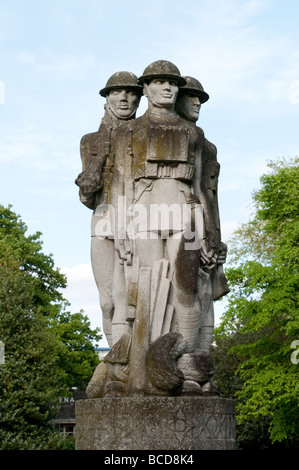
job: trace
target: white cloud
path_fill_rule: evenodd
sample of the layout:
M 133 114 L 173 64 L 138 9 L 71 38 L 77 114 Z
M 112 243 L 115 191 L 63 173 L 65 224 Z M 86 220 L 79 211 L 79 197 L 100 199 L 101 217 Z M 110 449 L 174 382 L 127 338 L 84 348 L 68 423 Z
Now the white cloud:
M 299 104 L 299 80 L 295 80 L 291 82 L 291 87 L 290 85 L 291 91 L 291 93 L 290 100 L 292 104 Z
M 81 303 L 85 305 L 87 301 L 93 305 L 95 304 L 94 300 L 96 297 L 98 302 L 98 294 L 95 282 L 93 275 L 91 264 L 87 263 L 88 264 L 83 264 L 77 265 L 73 267 L 62 267 L 61 272 L 66 275 L 68 281 L 68 285 L 65 291 L 67 299 L 72 298 L 69 300 L 73 303 L 74 302 L 78 305 Z
M 26 51 L 22 51 L 18 53 L 17 52 L 16 58 L 22 62 L 24 63 L 31 64 L 36 64 L 37 60 L 36 59 L 36 55 L 31 52 Z
M 214 303 L 215 324 L 216 327 L 220 325 L 222 315 L 223 315 L 228 305 L 227 297 L 226 296 Z
M 253 19 L 264 11 L 271 4 L 271 0 L 249 0 L 240 2 L 239 0 L 217 0 L 212 2 L 209 0 L 203 0 L 203 6 L 200 10 L 204 16 L 213 18 L 217 26 L 221 25 L 230 28 L 238 26 L 242 28 L 247 25 L 248 21 Z
M 3 42 L 9 38 L 13 35 L 13 32 L 11 28 L 12 22 L 12 15 L 10 11 L 9 10 L 9 5 L 6 6 L 2 4 L 1 6 L 0 27 L 0 42 Z
M 91 264 L 87 263 L 89 264 L 82 264 L 72 267 L 65 267 L 61 268 L 61 269 L 66 276 L 73 281 L 77 281 L 75 282 L 82 281 L 90 281 L 90 280 L 93 276 Z
M 20 61 L 35 68 L 39 72 L 47 72 L 56 76 L 61 80 L 65 79 L 72 80 L 72 79 L 76 80 L 84 78 L 89 72 L 91 68 L 95 66 L 97 62 L 95 57 L 92 52 L 86 51 L 80 55 L 76 55 L 74 54 L 57 52 L 49 47 L 38 52 L 38 54 L 30 51 L 21 51 L 17 53 L 16 58 Z
M 80 77 L 91 67 L 95 65 L 96 61 L 95 57 L 91 52 L 87 52 L 80 56 L 69 54 L 64 53 L 59 55 L 51 49 L 44 49 L 43 54 L 45 61 L 40 63 L 40 69 L 47 70 L 53 72 L 58 73 L 60 78 L 64 74 L 71 78 L 71 74 L 80 72 Z
M 4 136 L 0 140 L 0 163 L 14 162 L 18 164 L 20 169 L 23 168 L 30 169 L 33 175 L 49 175 L 49 172 L 56 172 L 55 178 L 57 181 L 57 174 L 61 174 L 63 169 L 76 172 L 80 164 L 78 137 L 67 132 L 62 134 L 55 129 L 55 122 L 52 129 L 47 128 L 35 120 L 25 122 L 18 128 L 2 134 Z
M 239 222 L 234 220 L 235 221 L 226 221 L 222 223 L 221 224 L 221 235 L 222 241 L 227 242 L 228 240 L 232 235 L 234 231 L 238 228 L 239 224 Z
M 19 161 L 22 166 L 29 166 L 33 168 L 37 168 L 41 165 L 45 170 L 53 168 L 53 164 L 50 159 L 47 159 L 43 149 L 53 141 L 53 134 L 48 130 L 44 129 L 40 129 L 27 123 L 24 128 L 16 129 L 9 134 L 5 135 L 0 142 L 1 147 L 0 162 L 15 161 Z
M 272 1 L 255 0 L 245 1 L 230 0 L 228 1 L 206 1 L 198 3 L 198 8 L 192 8 L 192 18 L 187 25 L 182 23 L 180 27 L 180 36 L 185 40 L 175 45 L 175 56 L 181 72 L 185 75 L 192 75 L 198 78 L 212 98 L 214 103 L 219 102 L 236 103 L 245 102 L 256 105 L 289 101 L 289 85 L 292 80 L 296 80 L 299 75 L 298 42 L 293 34 L 280 30 L 274 35 L 272 29 L 268 30 L 266 21 L 265 28 L 261 28 L 260 21 L 266 14 L 271 12 Z M 195 23 L 198 22 L 198 29 L 194 30 Z

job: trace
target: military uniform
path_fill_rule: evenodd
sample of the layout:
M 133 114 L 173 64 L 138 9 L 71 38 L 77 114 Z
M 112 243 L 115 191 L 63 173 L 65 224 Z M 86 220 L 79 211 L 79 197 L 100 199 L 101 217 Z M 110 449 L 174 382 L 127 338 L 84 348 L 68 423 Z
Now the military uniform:
M 114 235 L 106 215 L 114 163 L 114 140 L 118 128 L 125 120 L 116 117 L 107 106 L 98 131 L 84 135 L 80 143 L 80 152 L 82 164 L 82 171 L 76 180 L 76 184 L 80 187 L 79 194 L 81 202 L 93 211 L 91 223 L 91 260 L 94 277 L 98 288 L 103 319 L 103 329 L 110 347 L 118 340 L 117 327 L 113 328 L 114 321 L 118 321 L 114 314 L 115 308 L 123 296 L 123 271 L 115 255 L 114 240 Z M 127 89 L 134 90 L 140 97 L 143 89 L 137 85 L 137 77 L 130 72 L 117 72 L 108 79 L 105 87 L 100 92 L 101 96 L 106 97 L 112 89 Z M 128 119 L 135 118 L 135 111 Z M 115 310 L 121 312 L 121 306 Z
M 117 227 L 117 221 L 121 219 L 117 214 L 115 237 L 119 233 L 126 233 L 133 256 L 137 258 L 139 265 L 153 267 L 155 262 L 167 256 L 169 263 L 167 278 L 172 281 L 167 303 L 173 306 L 173 316 L 169 325 L 169 331 L 180 331 L 186 342 L 186 352 L 194 352 L 198 346 L 198 339 L 201 317 L 198 289 L 198 279 L 197 272 L 200 267 L 199 254 L 200 244 L 190 249 L 186 248 L 191 239 L 190 235 L 195 234 L 196 226 L 202 238 L 207 239 L 211 247 L 216 247 L 216 230 L 212 219 L 208 194 L 200 183 L 201 179 L 202 155 L 205 138 L 203 131 L 199 132 L 191 125 L 173 113 L 171 120 L 168 116 L 166 121 L 147 111 L 143 116 L 125 124 L 119 130 L 116 142 L 116 155 L 111 197 L 111 201 L 117 213 L 117 199 L 120 194 L 125 195 L 127 208 L 131 207 L 131 214 L 145 207 L 144 217 L 138 218 L 138 224 L 128 230 L 129 225 L 126 219 L 126 227 Z M 163 205 L 168 208 L 177 207 L 181 208 L 180 217 L 174 218 L 165 225 L 165 220 L 157 217 L 152 217 L 151 208 Z M 195 210 L 202 208 L 203 219 L 195 219 Z M 183 213 L 190 214 L 189 220 L 184 219 Z

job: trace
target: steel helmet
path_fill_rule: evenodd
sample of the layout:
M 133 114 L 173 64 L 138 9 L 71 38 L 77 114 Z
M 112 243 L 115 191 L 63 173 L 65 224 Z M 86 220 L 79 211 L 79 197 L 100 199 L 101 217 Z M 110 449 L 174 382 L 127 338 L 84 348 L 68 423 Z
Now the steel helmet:
M 199 97 L 200 103 L 204 103 L 209 99 L 209 95 L 204 91 L 203 87 L 200 82 L 196 79 L 192 77 L 188 76 L 183 77 L 187 83 L 181 87 L 179 91 L 179 95 L 181 95 L 185 92 L 191 92 Z
M 140 96 L 143 94 L 143 90 L 141 86 L 137 83 L 138 79 L 136 75 L 130 72 L 125 71 L 121 71 L 113 74 L 108 80 L 106 84 L 105 88 L 101 89 L 99 93 L 101 96 L 106 97 L 109 92 L 114 89 L 124 88 L 129 89 L 135 90 Z
M 178 81 L 178 85 L 181 86 L 185 84 L 186 80 L 182 77 L 178 68 L 172 63 L 168 61 L 164 60 L 159 60 L 152 63 L 148 66 L 145 69 L 142 76 L 138 80 L 138 85 L 143 85 L 144 81 L 157 77 L 174 79 Z

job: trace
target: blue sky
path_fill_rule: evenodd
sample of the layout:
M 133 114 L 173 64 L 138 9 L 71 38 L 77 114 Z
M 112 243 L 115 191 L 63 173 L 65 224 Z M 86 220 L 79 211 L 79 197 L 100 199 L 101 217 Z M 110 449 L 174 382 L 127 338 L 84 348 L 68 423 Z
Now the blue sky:
M 223 238 L 226 242 L 235 227 L 248 220 L 251 212 L 251 192 L 259 187 L 259 178 L 267 169 L 267 162 L 278 157 L 292 157 L 298 154 L 299 96 L 299 2 L 295 0 L 163 0 L 149 2 L 112 0 L 0 0 L 0 204 L 11 205 L 27 224 L 29 234 L 41 230 L 45 253 L 52 253 L 57 267 L 67 274 L 69 283 L 64 295 L 71 303 L 71 311 L 84 310 L 91 320 L 92 326 L 102 326 L 97 292 L 90 269 L 90 226 L 91 212 L 79 202 L 74 180 L 81 169 L 79 146 L 81 136 L 97 129 L 103 114 L 104 99 L 97 93 L 115 71 L 128 70 L 140 76 L 147 65 L 160 58 L 175 62 L 183 75 L 190 75 L 199 79 L 210 96 L 210 100 L 203 105 L 198 123 L 203 129 L 207 138 L 217 146 L 221 166 L 219 193 Z M 138 114 L 143 114 L 147 104 L 143 97 Z M 221 304 L 216 307 L 217 315 L 221 314 Z

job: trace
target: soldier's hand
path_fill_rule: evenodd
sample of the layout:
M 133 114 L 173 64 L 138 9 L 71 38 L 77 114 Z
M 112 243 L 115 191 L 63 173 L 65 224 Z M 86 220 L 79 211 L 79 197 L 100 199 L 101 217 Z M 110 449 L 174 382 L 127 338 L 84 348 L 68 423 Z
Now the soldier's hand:
M 119 259 L 120 264 L 123 264 L 125 260 L 126 262 L 127 256 L 125 242 L 125 240 L 120 238 L 115 237 L 114 244 L 116 252 L 118 253 Z
M 211 248 L 209 247 L 209 243 L 204 239 L 202 243 L 202 245 L 199 252 L 200 260 L 202 264 L 204 269 L 210 270 L 210 269 L 214 268 L 217 262 L 217 255 L 215 249 L 216 248 Z
M 96 192 L 101 189 L 102 185 L 101 182 L 101 178 L 97 175 L 93 173 L 86 170 L 79 174 L 75 182 L 80 188 L 83 194 Z
M 220 241 L 218 255 L 217 264 L 224 264 L 226 262 L 227 252 L 227 245 L 225 243 L 221 242 Z

